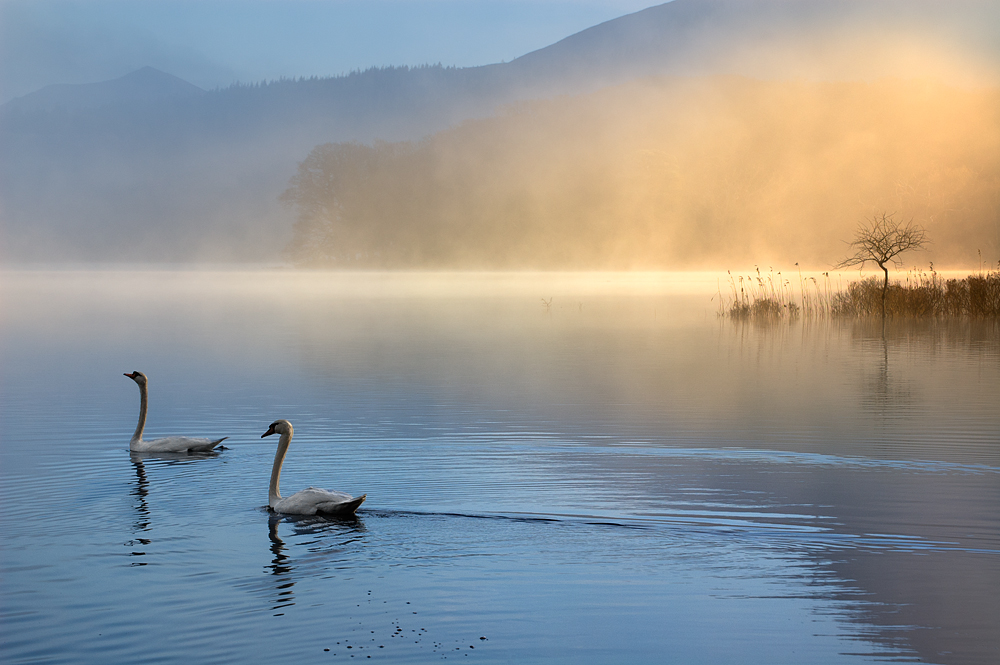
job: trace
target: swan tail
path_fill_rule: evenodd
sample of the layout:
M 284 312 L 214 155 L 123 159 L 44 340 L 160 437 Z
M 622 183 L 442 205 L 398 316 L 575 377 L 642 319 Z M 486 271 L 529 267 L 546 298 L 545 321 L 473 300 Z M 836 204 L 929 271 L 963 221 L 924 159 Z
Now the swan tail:
M 320 504 L 317 508 L 317 512 L 328 515 L 334 514 L 345 515 L 353 514 L 357 509 L 366 499 L 366 495 L 361 495 L 360 497 L 356 497 L 348 501 L 333 503 Z
M 223 441 L 229 438 L 228 436 L 214 440 L 208 441 L 205 445 L 201 446 L 193 447 L 189 448 L 189 451 L 194 452 L 207 452 L 213 450 L 217 446 Z

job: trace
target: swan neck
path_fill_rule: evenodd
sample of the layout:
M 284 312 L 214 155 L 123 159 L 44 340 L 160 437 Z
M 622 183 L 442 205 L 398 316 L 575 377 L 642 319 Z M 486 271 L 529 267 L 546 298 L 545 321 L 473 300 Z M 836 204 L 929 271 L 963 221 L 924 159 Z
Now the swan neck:
M 282 499 L 279 488 L 281 471 L 284 459 L 292 436 L 291 432 L 280 434 L 280 437 L 273 464 L 269 488 L 269 506 L 274 508 L 277 502 Z
M 147 386 L 137 382 L 140 392 L 140 408 L 139 417 L 136 429 L 131 440 L 133 442 L 141 441 L 144 430 L 147 412 L 147 404 L 148 400 L 147 391 Z

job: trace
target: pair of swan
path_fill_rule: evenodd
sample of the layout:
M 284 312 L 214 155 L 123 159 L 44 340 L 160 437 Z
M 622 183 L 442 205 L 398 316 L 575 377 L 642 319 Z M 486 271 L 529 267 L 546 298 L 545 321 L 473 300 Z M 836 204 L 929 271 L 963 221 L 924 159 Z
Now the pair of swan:
M 353 514 L 366 498 L 366 494 L 356 498 L 342 492 L 325 490 L 311 487 L 284 498 L 280 494 L 279 487 L 281 468 L 294 431 L 290 421 L 277 419 L 260 438 L 278 433 L 280 437 L 273 464 L 269 488 L 269 509 L 274 512 L 292 515 L 341 514 Z M 138 425 L 128 447 L 134 452 L 162 452 L 175 453 L 211 451 L 228 437 L 216 439 L 181 437 L 169 437 L 148 441 L 142 439 L 146 419 L 148 400 L 147 377 L 141 372 L 124 373 L 139 386 L 141 400 Z

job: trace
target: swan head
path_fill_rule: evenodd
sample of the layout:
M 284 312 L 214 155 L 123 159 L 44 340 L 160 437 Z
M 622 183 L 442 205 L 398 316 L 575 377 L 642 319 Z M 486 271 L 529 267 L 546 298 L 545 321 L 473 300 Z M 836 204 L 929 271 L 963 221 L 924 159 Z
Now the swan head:
M 290 436 L 293 432 L 293 428 L 290 422 L 284 419 L 280 419 L 275 421 L 270 425 L 268 430 L 260 437 L 263 438 L 276 433 L 280 435 L 289 434 Z
M 124 373 L 124 375 L 134 380 L 137 384 L 144 385 L 147 383 L 147 378 L 142 372 L 136 371 L 131 372 L 133 373 Z

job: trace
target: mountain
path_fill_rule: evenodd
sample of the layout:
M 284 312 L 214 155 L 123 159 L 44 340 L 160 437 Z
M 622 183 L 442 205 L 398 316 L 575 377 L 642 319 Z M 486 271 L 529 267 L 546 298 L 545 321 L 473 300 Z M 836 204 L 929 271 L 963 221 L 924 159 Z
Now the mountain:
M 150 67 L 145 67 L 113 80 L 87 84 L 58 84 L 47 86 L 33 93 L 12 100 L 3 105 L 3 112 L 13 114 L 32 114 L 48 112 L 72 112 L 109 107 L 181 102 L 193 99 L 205 94 L 204 90 L 177 77 Z
M 299 163 L 319 144 L 334 142 L 410 141 L 538 99 L 581 95 L 639 78 L 731 74 L 773 79 L 868 80 L 887 75 L 907 77 L 927 75 L 969 83 L 998 80 L 1000 63 L 1000 3 L 960 0 L 947 3 L 916 0 L 677 0 L 598 25 L 507 63 L 465 68 L 435 66 L 378 68 L 334 78 L 286 80 L 207 91 L 148 67 L 116 80 L 93 84 L 50 86 L 0 107 L 0 261 L 110 260 L 260 260 L 277 257 L 291 236 L 293 213 L 277 201 Z
M 508 63 L 520 79 L 603 86 L 642 76 L 735 74 L 768 79 L 867 79 L 889 76 L 911 77 L 932 74 L 956 75 L 957 67 L 972 68 L 974 74 L 997 84 L 1000 59 L 1000 3 L 986 0 L 720 0 L 676 0 L 594 26 Z

